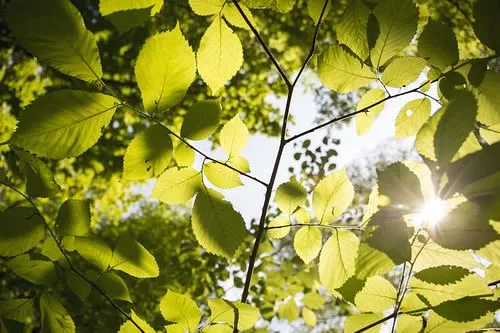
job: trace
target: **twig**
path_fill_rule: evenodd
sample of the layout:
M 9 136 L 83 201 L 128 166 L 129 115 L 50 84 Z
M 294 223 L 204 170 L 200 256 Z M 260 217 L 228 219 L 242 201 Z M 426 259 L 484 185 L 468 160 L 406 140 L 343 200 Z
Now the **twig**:
M 370 329 L 378 325 L 383 323 L 388 320 L 396 316 L 397 315 L 402 314 L 400 313 L 393 312 L 393 313 L 385 317 L 370 324 L 354 332 L 355 333 L 360 333 Z
M 293 224 L 277 226 L 265 227 L 266 230 L 277 229 L 289 227 L 313 227 L 320 228 L 337 230 L 338 229 L 359 230 L 363 230 L 361 226 L 335 225 L 328 225 L 314 224 L 296 223 L 298 224 Z
M 442 106 L 443 105 L 439 100 L 432 96 L 420 90 L 417 90 L 416 92 L 428 98 L 433 100 L 435 102 Z

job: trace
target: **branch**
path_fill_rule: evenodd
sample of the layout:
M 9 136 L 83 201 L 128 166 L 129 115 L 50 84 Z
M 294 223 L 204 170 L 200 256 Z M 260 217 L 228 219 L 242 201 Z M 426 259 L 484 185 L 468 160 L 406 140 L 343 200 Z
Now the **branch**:
M 363 230 L 361 226 L 335 225 L 328 225 L 314 224 L 296 223 L 298 224 L 293 224 L 278 226 L 265 227 L 266 230 L 277 229 L 288 227 L 313 227 L 320 228 L 337 230 L 338 229 L 359 230 Z
M 383 318 L 368 325 L 354 332 L 355 333 L 360 333 L 370 329 L 378 325 L 383 323 L 388 320 L 396 316 L 397 315 L 399 315 L 403 312 L 397 313 L 395 312 Z
M 117 310 L 127 319 L 131 321 L 136 328 L 142 333 L 146 333 L 130 315 L 128 314 L 116 303 L 101 288 L 74 267 L 68 255 L 55 235 L 55 234 L 48 224 L 38 208 L 32 199 L 26 194 L 20 191 L 11 184 L 7 182 L 0 180 L 0 183 L 14 191 L 20 195 L 29 202 L 31 206 L 35 209 L 38 215 L 42 218 L 49 233 L 51 237 L 55 242 L 59 250 L 62 254 L 67 262 L 71 270 L 79 276 L 84 280 L 97 291 Z

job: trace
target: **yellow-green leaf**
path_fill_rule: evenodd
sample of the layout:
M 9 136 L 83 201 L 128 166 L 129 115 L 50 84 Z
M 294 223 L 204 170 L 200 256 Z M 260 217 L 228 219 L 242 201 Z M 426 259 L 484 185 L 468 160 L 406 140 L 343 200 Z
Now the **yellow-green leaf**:
M 199 101 L 190 108 L 184 119 L 181 130 L 181 136 L 193 140 L 201 140 L 205 139 L 214 133 L 218 126 L 220 121 L 222 108 L 221 110 L 220 100 L 207 100 L 203 101 Z
M 234 117 L 224 125 L 220 133 L 220 139 L 221 145 L 225 152 L 231 157 L 235 156 L 241 153 L 245 147 L 248 143 L 249 135 L 248 130 L 244 123 L 240 119 L 239 115 L 237 115 Z
M 279 239 L 284 237 L 287 236 L 290 231 L 290 226 L 289 228 L 290 223 L 288 218 L 285 216 L 279 216 L 270 221 L 268 225 L 267 236 L 272 239 Z
M 298 255 L 304 262 L 305 264 L 309 263 L 317 257 L 320 251 L 322 244 L 322 235 L 319 229 L 315 227 L 301 227 L 296 233 L 294 239 L 294 248 Z
M 339 43 L 343 44 L 349 47 L 359 58 L 363 60 L 367 58 L 369 54 L 368 41 L 368 20 L 371 13 L 369 9 L 365 4 L 363 0 L 354 0 L 349 2 L 336 28 L 336 32 Z
M 153 255 L 146 250 L 142 245 L 127 234 L 123 234 L 119 239 L 114 249 L 112 259 L 110 265 L 113 269 L 122 271 L 132 276 L 139 278 L 146 278 L 157 277 L 159 274 L 159 268 Z
M 213 162 L 211 162 L 206 164 L 203 168 L 204 173 L 208 180 L 214 185 L 220 188 L 225 189 L 234 188 L 243 185 L 241 181 L 240 176 L 237 172 L 223 165 Z
M 31 249 L 39 243 L 45 236 L 45 223 L 42 217 L 34 209 L 26 207 L 15 207 L 2 212 L 0 212 L 0 256 L 15 256 L 23 253 Z
M 187 296 L 168 290 L 160 302 L 160 310 L 164 318 L 169 321 L 179 324 L 190 332 L 195 332 L 201 318 L 201 313 L 195 302 Z
M 458 44 L 454 33 L 451 27 L 447 24 L 430 21 L 425 27 L 419 38 L 418 45 L 418 53 L 420 57 L 428 60 L 430 64 L 441 70 L 443 70 L 449 66 L 458 62 L 459 58 Z
M 431 109 L 431 104 L 428 98 L 419 99 L 413 100 L 405 104 L 401 109 L 397 117 L 395 124 L 395 134 L 397 138 L 407 137 L 409 136 L 416 135 L 419 130 L 430 117 Z
M 307 197 L 307 193 L 305 189 L 294 178 L 290 181 L 282 184 L 278 187 L 276 191 L 275 200 L 278 206 L 282 212 L 288 216 L 291 216 L 295 209 L 306 201 Z
M 390 62 L 384 71 L 381 79 L 383 83 L 390 87 L 400 88 L 405 86 L 417 80 L 420 75 L 424 69 L 426 65 L 426 61 L 424 59 L 417 57 L 401 57 L 397 58 Z
M 384 106 L 384 102 L 382 102 L 366 110 L 366 112 L 356 115 L 356 127 L 358 135 L 363 135 L 367 133 L 371 127 L 376 116 L 383 110 Z M 381 88 L 376 88 L 369 91 L 361 97 L 356 108 L 356 112 L 362 110 L 378 102 L 382 101 L 385 97 L 385 91 Z
M 201 186 L 201 173 L 190 167 L 183 168 L 179 169 L 175 167 L 166 170 L 159 178 L 150 197 L 156 198 L 165 203 L 170 204 L 180 204 L 185 202 L 192 198 L 199 190 Z

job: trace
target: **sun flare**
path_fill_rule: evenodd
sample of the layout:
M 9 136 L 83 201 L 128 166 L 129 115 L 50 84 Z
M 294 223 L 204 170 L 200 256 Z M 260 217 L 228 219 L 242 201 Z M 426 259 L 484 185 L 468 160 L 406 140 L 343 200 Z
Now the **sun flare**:
M 424 225 L 432 227 L 436 225 L 446 216 L 448 212 L 448 208 L 445 202 L 439 198 L 434 198 L 434 199 L 426 203 L 420 210 L 417 214 L 415 218 L 415 224 L 420 225 L 418 226 Z

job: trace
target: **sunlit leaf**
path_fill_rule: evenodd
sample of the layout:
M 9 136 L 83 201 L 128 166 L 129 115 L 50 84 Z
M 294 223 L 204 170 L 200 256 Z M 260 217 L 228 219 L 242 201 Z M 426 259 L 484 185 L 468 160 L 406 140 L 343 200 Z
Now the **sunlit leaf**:
M 303 186 L 294 179 L 289 180 L 291 181 L 281 184 L 276 191 L 275 200 L 278 206 L 282 212 L 288 216 L 291 216 L 295 209 L 306 201 L 307 197 L 307 193 Z
M 208 299 L 208 305 L 211 311 L 210 318 L 211 322 L 223 322 L 233 326 L 235 321 L 235 311 L 238 315 L 238 330 L 244 330 L 249 329 L 253 327 L 259 318 L 259 310 L 253 306 L 245 303 L 237 302 L 232 302 L 221 299 Z
M 68 199 L 63 203 L 59 209 L 56 221 L 56 230 L 61 235 L 84 236 L 88 234 L 91 220 L 89 202 L 86 200 Z
M 356 259 L 356 274 L 355 274 L 358 279 L 365 279 L 372 276 L 385 274 L 394 268 L 395 264 L 391 258 L 388 255 L 381 251 L 373 248 L 365 242 L 359 243 L 358 255 Z
M 167 170 L 159 177 L 151 195 L 151 197 L 156 198 L 165 203 L 170 204 L 178 204 L 183 203 L 193 197 L 198 192 L 201 187 L 201 173 L 192 168 L 188 167 L 179 169 L 174 167 Z
M 241 181 L 240 176 L 237 172 L 223 165 L 214 162 L 206 163 L 203 169 L 204 173 L 208 180 L 214 185 L 220 188 L 225 189 L 234 188 L 243 185 Z
M 195 151 L 183 142 L 180 142 L 176 147 L 174 153 L 174 157 L 176 162 L 179 167 L 191 167 L 193 164 L 195 160 Z
M 68 285 L 71 290 L 81 301 L 85 301 L 88 297 L 90 293 L 91 289 L 91 285 L 85 280 L 80 276 L 72 270 L 68 270 L 66 273 L 66 280 Z
M 417 57 L 401 57 L 393 60 L 389 64 L 384 71 L 381 79 L 384 84 L 390 87 L 400 88 L 405 86 L 417 80 L 420 75 L 424 69 L 426 65 L 426 61 L 424 59 Z
M 491 70 L 488 70 L 485 75 L 479 87 L 478 104 L 478 111 L 477 120 L 488 126 L 494 126 L 500 123 L 500 112 L 498 111 L 500 108 L 500 98 L 498 91 L 500 88 L 500 74 Z
M 156 333 L 156 331 L 145 321 L 141 318 L 132 310 L 130 315 L 131 317 L 138 326 L 141 327 L 142 331 L 146 333 Z M 139 330 L 132 321 L 128 320 L 124 323 L 124 324 L 120 326 L 118 333 L 142 333 Z
M 426 332 L 437 333 L 463 333 L 475 331 L 485 327 L 489 323 L 493 320 L 494 315 L 490 314 L 476 320 L 468 322 L 457 322 L 446 319 L 440 316 L 434 312 L 431 312 L 427 320 Z
M 201 140 L 205 139 L 214 133 L 219 124 L 221 115 L 221 106 L 219 100 L 206 100 L 204 101 L 199 101 L 190 108 L 184 119 L 181 130 L 181 135 L 186 138 L 194 140 Z
M 228 22 L 232 26 L 245 29 L 250 30 L 250 28 L 234 4 L 230 2 L 226 2 L 223 9 L 222 13 L 224 17 Z M 240 3 L 240 7 L 245 14 L 245 15 L 253 26 L 257 26 L 257 25 L 250 10 L 244 5 Z
M 224 0 L 189 0 L 189 4 L 194 13 L 205 16 L 206 15 L 212 15 L 220 12 L 224 6 L 225 2 Z
M 31 249 L 39 243 L 45 236 L 45 223 L 42 217 L 34 209 L 26 207 L 16 207 L 0 212 L 0 256 L 14 256 L 25 252 Z
M 367 133 L 372 126 L 373 122 L 376 117 L 384 108 L 384 102 L 382 102 L 366 110 L 366 112 L 356 115 L 355 122 L 356 120 L 356 127 L 358 135 L 363 135 Z M 365 94 L 361 98 L 358 103 L 356 107 L 356 111 L 363 110 L 368 107 L 385 99 L 385 91 L 380 88 L 375 88 L 370 90 Z
M 311 310 L 305 307 L 303 307 L 302 310 L 302 316 L 306 324 L 307 325 L 311 327 L 315 327 L 317 323 L 317 318 L 315 313 Z
M 132 303 L 132 302 L 127 285 L 121 277 L 113 273 L 107 272 L 102 274 L 96 282 L 98 286 L 100 286 L 106 293 L 111 298 L 116 300 L 120 300 Z
M 439 23 L 431 20 L 425 27 L 419 38 L 418 47 L 418 53 L 420 57 L 428 60 L 431 65 L 433 65 L 442 70 L 451 65 L 455 64 L 459 59 L 458 47 L 455 35 L 451 27 L 443 23 Z
M 220 133 L 220 139 L 221 145 L 225 152 L 231 157 L 235 156 L 241 153 L 245 147 L 248 143 L 249 135 L 248 130 L 244 123 L 240 119 L 239 115 L 237 115 L 234 117 L 224 125 Z
M 405 104 L 401 109 L 396 119 L 395 128 L 395 136 L 398 138 L 406 137 L 416 135 L 419 130 L 429 118 L 431 111 L 431 104 L 428 98 L 419 99 L 413 100 Z
M 305 294 L 301 301 L 306 306 L 311 309 L 316 310 L 321 309 L 325 302 L 325 298 L 317 293 L 315 292 L 310 292 Z
M 270 239 L 279 239 L 284 237 L 287 236 L 290 231 L 290 226 L 289 228 L 290 222 L 287 216 L 278 216 L 269 222 L 268 226 L 267 235 Z
M 15 150 L 14 150 L 21 160 L 21 166 L 27 179 L 26 190 L 29 195 L 35 197 L 52 197 L 61 191 L 60 187 L 55 181 L 51 171 L 44 162 L 34 156 L 27 153 L 21 150 Z
M 83 258 L 96 267 L 100 269 L 100 271 L 105 271 L 109 266 L 111 262 L 112 258 L 112 251 L 108 244 L 102 240 L 98 238 L 94 237 L 74 237 L 70 236 L 73 240 L 72 244 L 74 248 Z M 71 252 L 72 249 L 65 248 Z M 69 237 L 67 236 L 65 239 Z
M 423 197 L 418 177 L 414 173 L 409 170 L 409 168 L 402 163 L 398 162 L 390 165 L 383 170 L 377 172 L 378 180 L 379 194 L 386 196 L 391 200 L 391 205 L 403 204 L 412 207 L 420 207 L 423 203 Z
M 39 260 L 31 258 L 29 254 L 23 254 L 12 259 L 7 262 L 7 266 L 17 275 L 22 278 L 35 284 L 44 285 L 48 286 L 54 283 L 57 277 L 55 267 L 52 261 Z
M 169 321 L 179 324 L 190 332 L 194 332 L 196 329 L 201 319 L 201 313 L 196 304 L 192 299 L 187 296 L 168 290 L 161 300 L 160 303 L 160 310 L 164 318 Z
M 318 24 L 319 18 L 323 10 L 326 1 L 324 0 L 308 0 L 307 3 L 307 10 L 309 15 L 313 20 L 315 24 Z M 328 2 L 327 6 L 325 9 L 323 16 L 324 17 L 327 15 L 331 7 L 331 2 Z
M 69 314 L 60 302 L 55 296 L 51 295 L 47 292 L 44 292 L 40 298 L 41 327 L 41 333 L 50 333 L 54 332 L 61 333 L 75 333 L 75 326 L 73 320 Z
M 307 264 L 314 260 L 318 255 L 321 249 L 322 243 L 322 234 L 318 228 L 312 227 L 302 227 L 296 232 L 293 245 L 296 252 L 299 257 Z
M 298 319 L 300 313 L 296 303 L 294 299 L 292 298 L 285 303 L 281 304 L 278 309 L 278 314 L 281 318 L 286 320 L 290 322 L 292 322 Z
M 398 332 L 416 333 L 420 333 L 424 323 L 423 322 L 423 318 L 405 314 L 398 315 L 396 328 Z
M 354 188 L 350 181 L 345 169 L 340 170 L 332 173 L 319 182 L 313 191 L 313 200 L 312 204 L 314 213 L 321 224 L 328 224 L 336 220 L 350 205 L 354 197 Z
M 148 278 L 157 277 L 159 274 L 159 268 L 153 255 L 146 250 L 142 245 L 127 234 L 123 234 L 119 239 L 113 251 L 112 259 L 110 265 L 113 269 L 122 271 L 132 276 L 139 278 Z
M 4 300 L 0 301 L 0 318 L 4 319 L 8 319 L 27 324 L 33 321 L 36 315 L 34 307 L 34 303 L 33 299 L 25 298 L 16 298 L 18 299 Z
M 370 313 L 368 314 L 360 314 L 352 315 L 348 316 L 344 324 L 344 328 L 346 332 L 354 332 L 367 326 L 375 322 L 376 322 L 384 317 L 384 315 L 380 313 L 374 314 Z M 363 332 L 372 333 L 380 333 L 380 328 L 381 324 L 375 326 Z
M 361 311 L 370 312 L 381 312 L 390 308 L 395 302 L 397 292 L 393 285 L 387 280 L 381 277 L 376 276 L 368 278 L 363 288 L 355 297 L 355 304 Z
M 371 13 L 369 9 L 362 0 L 354 0 L 349 2 L 336 28 L 336 32 L 339 43 L 346 45 L 361 59 L 365 59 L 369 56 L 368 41 L 368 21 L 370 13 Z M 316 0 L 317 3 L 320 0 Z

